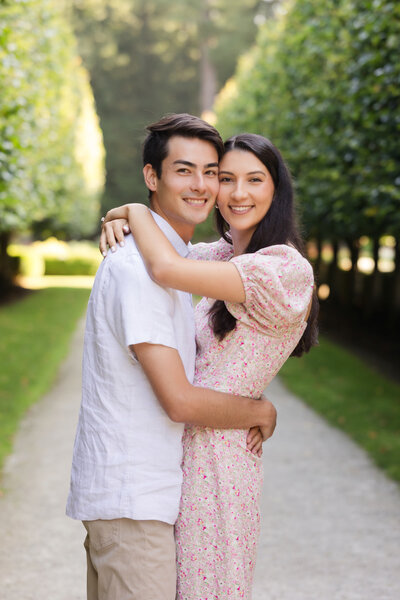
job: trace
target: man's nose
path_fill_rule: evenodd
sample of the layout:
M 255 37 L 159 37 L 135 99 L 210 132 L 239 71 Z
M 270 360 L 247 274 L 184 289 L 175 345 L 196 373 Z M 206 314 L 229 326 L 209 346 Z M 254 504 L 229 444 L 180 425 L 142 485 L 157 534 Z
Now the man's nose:
M 204 193 L 206 189 L 205 183 L 205 179 L 202 173 L 196 173 L 198 174 L 194 174 L 191 184 L 191 189 L 199 193 Z

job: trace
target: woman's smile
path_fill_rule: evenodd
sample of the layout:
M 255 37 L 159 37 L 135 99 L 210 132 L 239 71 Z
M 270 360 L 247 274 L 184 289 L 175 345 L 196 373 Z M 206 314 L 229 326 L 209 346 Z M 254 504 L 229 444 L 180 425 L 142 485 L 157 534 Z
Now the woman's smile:
M 244 205 L 239 206 L 229 205 L 229 208 L 234 214 L 241 215 L 247 214 L 253 207 L 253 205 Z

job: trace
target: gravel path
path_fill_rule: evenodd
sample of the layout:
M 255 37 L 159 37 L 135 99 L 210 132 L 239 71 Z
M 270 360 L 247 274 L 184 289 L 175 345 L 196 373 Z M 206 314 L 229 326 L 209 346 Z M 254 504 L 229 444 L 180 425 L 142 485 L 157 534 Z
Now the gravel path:
M 264 446 L 265 482 L 262 529 L 253 600 L 398 600 L 400 596 L 400 490 L 373 466 L 364 453 L 339 431 L 332 428 L 290 394 L 276 380 L 269 390 L 269 396 L 278 406 L 279 422 L 274 438 Z M 69 357 L 63 365 L 53 389 L 26 416 L 16 439 L 15 451 L 8 461 L 3 482 L 4 495 L 0 499 L 0 596 L 2 600 L 85 600 L 85 558 L 82 544 L 84 536 L 82 525 L 64 516 L 73 441 L 79 406 L 82 333 L 81 326 L 75 335 Z

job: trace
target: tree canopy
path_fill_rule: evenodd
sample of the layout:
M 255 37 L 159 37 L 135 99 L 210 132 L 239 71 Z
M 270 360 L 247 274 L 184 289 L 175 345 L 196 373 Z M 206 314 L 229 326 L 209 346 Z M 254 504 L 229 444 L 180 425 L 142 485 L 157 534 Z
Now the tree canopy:
M 78 57 L 75 38 L 64 12 L 63 6 L 55 0 L 20 0 L 0 3 L 0 77 L 2 93 L 0 99 L 0 230 L 5 236 L 9 232 L 34 226 L 39 230 L 41 224 L 50 226 L 52 232 L 61 231 L 79 236 L 93 232 L 98 215 L 100 193 L 103 183 L 103 147 L 88 76 Z
M 354 240 L 365 234 L 375 238 L 388 233 L 400 236 L 400 147 L 398 142 L 400 130 L 400 4 L 389 0 L 295 0 L 285 5 L 288 11 L 261 27 L 254 48 L 242 58 L 235 75 L 225 86 L 217 99 L 218 126 L 225 136 L 246 130 L 266 135 L 281 149 L 294 174 L 303 214 L 309 235 L 324 238 Z
M 271 3 L 257 0 L 137 0 L 73 0 L 71 15 L 84 61 L 90 72 L 107 150 L 106 166 L 107 177 L 103 211 L 119 203 L 145 199 L 141 167 L 141 148 L 145 125 L 170 112 L 187 112 L 198 114 L 211 107 L 214 95 L 234 70 L 237 57 L 253 43 L 257 29 L 254 19 L 268 9 Z

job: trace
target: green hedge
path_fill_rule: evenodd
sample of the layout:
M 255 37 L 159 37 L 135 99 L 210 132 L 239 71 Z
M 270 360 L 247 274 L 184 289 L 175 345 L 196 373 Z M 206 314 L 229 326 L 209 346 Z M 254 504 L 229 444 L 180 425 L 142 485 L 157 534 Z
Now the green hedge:
M 24 276 L 33 277 L 40 277 L 44 275 L 95 275 L 102 258 L 99 251 L 97 245 L 90 242 L 71 242 L 67 243 L 54 238 L 50 238 L 43 242 L 37 242 L 28 245 L 24 244 L 11 244 L 8 248 L 8 253 L 12 258 L 18 268 L 14 272 Z
M 242 58 L 234 79 L 228 82 L 217 99 L 216 108 L 218 119 L 217 125 L 225 137 L 244 130 L 259 133 L 271 138 L 283 152 L 294 175 L 304 219 L 309 235 L 324 239 L 354 241 L 364 234 L 376 239 L 385 234 L 400 236 L 400 141 L 400 3 L 388 0 L 293 0 L 288 6 L 286 14 L 260 28 L 256 44 L 249 54 Z
M 44 275 L 95 275 L 98 268 L 99 263 L 97 260 L 86 258 L 69 258 L 65 260 L 61 260 L 56 258 L 44 258 L 45 270 Z

